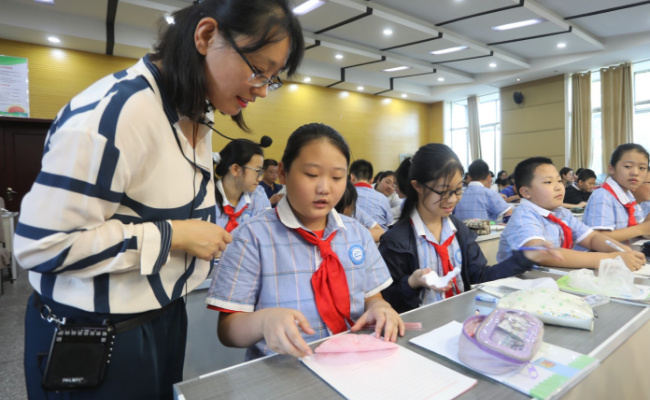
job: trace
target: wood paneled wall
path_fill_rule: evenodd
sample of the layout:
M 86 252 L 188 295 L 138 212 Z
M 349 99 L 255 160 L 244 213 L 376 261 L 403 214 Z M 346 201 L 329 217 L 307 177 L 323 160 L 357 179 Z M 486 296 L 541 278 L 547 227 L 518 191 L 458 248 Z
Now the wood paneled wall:
M 517 163 L 527 158 L 535 156 L 542 156 L 551 158 L 558 170 L 564 166 L 565 158 L 565 112 L 564 89 L 564 78 L 562 75 L 502 88 L 500 91 L 501 105 L 502 141 L 502 168 L 512 173 Z M 524 95 L 524 103 L 517 105 L 513 99 L 513 94 L 516 90 Z
M 318 122 L 330 125 L 339 131 L 348 141 L 355 159 L 363 158 L 371 161 L 377 171 L 397 168 L 399 153 L 414 153 L 420 145 L 431 142 L 443 142 L 442 103 L 426 104 L 353 92 L 345 93 L 339 90 L 301 84 L 288 83 L 283 88 L 252 104 L 244 112 L 245 119 L 252 130 L 251 135 L 240 131 L 227 116 L 217 116 L 215 126 L 227 135 L 258 140 L 263 135 L 271 136 L 275 143 L 265 151 L 268 158 L 281 158 L 286 140 L 295 129 L 305 123 Z M 30 89 L 30 109 L 32 118 L 54 118 L 59 110 L 75 95 L 102 77 L 133 65 L 137 60 L 30 44 L 2 39 L 0 43 L 0 54 L 28 58 Z M 217 152 L 225 145 L 226 140 L 215 135 L 212 148 Z

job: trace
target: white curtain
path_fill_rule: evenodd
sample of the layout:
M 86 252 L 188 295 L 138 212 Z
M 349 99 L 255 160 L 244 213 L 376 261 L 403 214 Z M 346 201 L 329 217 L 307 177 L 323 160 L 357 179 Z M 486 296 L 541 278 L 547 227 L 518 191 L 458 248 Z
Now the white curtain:
M 480 129 L 478 106 L 478 101 L 477 96 L 472 96 L 467 98 L 468 126 L 468 135 L 470 144 L 471 162 L 482 158 L 481 152 Z

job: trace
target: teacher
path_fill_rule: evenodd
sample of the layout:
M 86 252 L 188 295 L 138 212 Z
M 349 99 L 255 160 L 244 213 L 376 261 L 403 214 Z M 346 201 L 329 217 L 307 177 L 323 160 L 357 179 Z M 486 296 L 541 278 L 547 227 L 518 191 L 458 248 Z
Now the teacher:
M 303 56 L 304 44 L 300 25 L 285 0 L 204 0 L 173 13 L 174 23 L 163 27 L 153 51 L 130 68 L 103 78 L 72 99 L 58 114 L 47 135 L 41 171 L 29 193 L 25 196 L 15 238 L 15 251 L 19 264 L 29 271 L 29 280 L 34 289 L 27 306 L 25 321 L 25 372 L 29 398 L 115 399 L 172 399 L 172 384 L 182 380 L 187 328 L 187 318 L 183 297 L 207 278 L 213 261 L 231 240 L 231 236 L 215 224 L 215 203 L 212 167 L 212 134 L 206 124 L 213 110 L 229 115 L 243 129 L 248 130 L 240 112 L 256 99 L 266 97 L 269 91 L 281 87 L 280 72 L 294 74 Z M 108 332 L 112 346 L 100 345 L 101 335 L 95 332 Z M 58 323 L 61 339 L 51 348 Z

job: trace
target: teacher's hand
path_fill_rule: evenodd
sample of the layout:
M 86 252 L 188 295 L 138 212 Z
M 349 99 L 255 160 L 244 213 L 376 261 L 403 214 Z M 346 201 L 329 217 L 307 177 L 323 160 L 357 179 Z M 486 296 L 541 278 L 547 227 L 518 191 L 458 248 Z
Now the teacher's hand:
M 195 257 L 208 261 L 219 256 L 220 254 L 232 240 L 232 236 L 221 227 L 213 223 L 199 220 L 173 220 L 172 225 L 173 233 L 172 237 L 171 250 L 182 250 Z

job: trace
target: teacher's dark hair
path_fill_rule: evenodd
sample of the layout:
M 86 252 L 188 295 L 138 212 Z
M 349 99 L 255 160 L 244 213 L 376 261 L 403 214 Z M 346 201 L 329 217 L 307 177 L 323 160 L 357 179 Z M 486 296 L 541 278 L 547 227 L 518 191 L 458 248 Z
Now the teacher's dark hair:
M 290 45 L 289 55 L 285 69 L 289 77 L 295 73 L 302 60 L 304 53 L 304 41 L 299 21 L 293 14 L 288 0 L 203 0 L 173 13 L 174 23 L 169 25 L 163 18 L 160 23 L 159 39 L 154 48 L 154 53 L 150 56 L 151 61 L 161 61 L 164 85 L 179 113 L 196 122 L 203 121 L 205 115 L 208 110 L 204 60 L 205 56 L 201 55 L 196 48 L 194 41 L 195 30 L 200 20 L 207 17 L 214 18 L 217 23 L 219 34 L 225 38 L 229 36 L 235 39 L 240 36 L 252 37 L 250 45 L 240 48 L 243 53 L 250 53 L 289 37 Z M 242 130 L 249 131 L 241 113 L 231 117 Z

